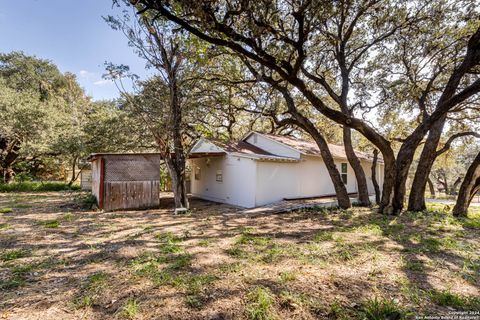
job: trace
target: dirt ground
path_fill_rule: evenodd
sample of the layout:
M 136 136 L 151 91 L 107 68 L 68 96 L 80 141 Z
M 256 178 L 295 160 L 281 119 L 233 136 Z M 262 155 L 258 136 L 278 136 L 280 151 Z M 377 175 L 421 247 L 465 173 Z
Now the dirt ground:
M 169 200 L 163 202 L 164 209 L 105 213 L 85 208 L 86 194 L 79 192 L 53 192 L 49 193 L 0 193 L 0 319 L 318 319 L 389 319 L 412 318 L 416 315 L 446 315 L 455 311 L 473 312 L 480 309 L 480 242 L 480 210 L 473 212 L 471 218 L 455 219 L 441 210 L 449 210 L 438 205 L 434 209 L 441 212 L 406 213 L 399 217 L 385 217 L 368 208 L 355 208 L 348 210 L 309 209 L 281 214 L 239 214 L 240 209 L 192 198 L 192 211 L 185 215 L 172 215 Z

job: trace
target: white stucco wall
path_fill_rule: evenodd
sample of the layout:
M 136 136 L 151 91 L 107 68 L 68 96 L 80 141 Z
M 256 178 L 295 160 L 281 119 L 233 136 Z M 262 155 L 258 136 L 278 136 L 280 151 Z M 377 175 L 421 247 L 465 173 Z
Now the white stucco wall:
M 221 157 L 190 159 L 191 171 L 191 191 L 192 195 L 205 199 L 249 208 L 263 205 L 289 198 L 315 197 L 336 194 L 327 170 L 321 157 L 313 156 L 306 156 L 287 148 L 282 149 L 282 145 L 258 135 L 257 140 L 257 146 L 276 154 L 292 157 L 301 157 L 299 162 L 284 162 L 258 161 L 245 157 L 228 154 Z M 347 193 L 357 193 L 357 185 L 354 173 L 347 160 L 334 159 L 338 169 L 341 173 L 341 163 L 347 163 L 348 173 Z M 374 194 L 373 185 L 371 179 L 371 162 L 361 161 L 367 177 L 369 193 Z M 383 183 L 383 166 L 379 164 L 377 170 L 377 179 L 381 188 Z M 202 152 L 218 151 L 215 145 L 209 144 L 199 146 Z M 216 181 L 217 170 L 222 170 L 223 176 L 223 182 Z M 195 180 L 195 167 L 200 167 L 200 180 Z M 249 139 L 253 145 L 252 135 Z
M 302 156 L 302 161 L 294 163 L 270 162 L 257 162 L 256 191 L 256 206 L 262 205 L 288 198 L 314 197 L 335 194 L 334 187 L 327 170 L 321 157 L 307 156 Z M 348 163 L 347 172 L 347 192 L 352 193 L 357 192 L 357 186 L 353 170 Z M 339 159 L 335 161 L 340 172 L 341 167 L 341 163 L 347 163 L 347 161 Z
M 278 162 L 257 162 L 256 189 L 256 195 L 255 202 L 256 206 L 259 206 L 274 202 L 279 201 L 287 197 L 293 197 L 297 192 L 298 187 L 297 170 L 298 163 Z
M 253 133 L 247 138 L 247 142 L 275 155 L 299 159 L 301 155 L 299 152 L 291 148 L 273 140 L 263 136 L 257 133 Z
M 191 159 L 190 162 L 192 170 L 191 177 L 191 191 L 192 195 L 208 200 L 225 203 L 250 208 L 255 206 L 255 197 L 256 165 L 254 160 L 247 158 L 227 155 L 222 157 Z M 217 170 L 222 170 L 223 176 L 223 182 L 216 181 L 216 176 Z M 200 180 L 195 180 L 195 168 L 200 166 Z

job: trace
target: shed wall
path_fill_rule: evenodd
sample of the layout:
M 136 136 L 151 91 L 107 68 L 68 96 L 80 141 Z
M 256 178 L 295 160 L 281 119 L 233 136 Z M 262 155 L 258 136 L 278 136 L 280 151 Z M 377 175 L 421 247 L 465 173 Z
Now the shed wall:
M 97 203 L 101 202 L 100 201 L 100 159 L 96 159 L 92 161 L 92 179 L 91 177 L 92 183 L 92 189 L 91 191 L 97 200 Z
M 122 209 L 136 209 L 152 207 L 158 207 L 160 199 L 160 156 L 156 154 L 114 154 L 110 155 L 100 155 L 92 161 L 92 193 L 96 198 L 101 208 L 107 211 Z M 101 179 L 101 166 L 102 160 L 104 163 L 104 181 L 102 186 Z

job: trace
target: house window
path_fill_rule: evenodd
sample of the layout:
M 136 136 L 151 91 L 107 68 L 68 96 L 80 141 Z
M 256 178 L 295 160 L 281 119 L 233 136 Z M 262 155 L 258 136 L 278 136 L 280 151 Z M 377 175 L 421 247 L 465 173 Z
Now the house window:
M 196 180 L 200 180 L 201 173 L 200 168 L 201 167 L 197 167 L 195 168 L 194 179 Z
M 223 182 L 223 174 L 222 170 L 217 170 L 216 173 L 216 181 L 219 182 Z
M 341 178 L 344 184 L 347 184 L 348 182 L 348 177 L 347 173 L 348 167 L 347 163 L 341 163 Z

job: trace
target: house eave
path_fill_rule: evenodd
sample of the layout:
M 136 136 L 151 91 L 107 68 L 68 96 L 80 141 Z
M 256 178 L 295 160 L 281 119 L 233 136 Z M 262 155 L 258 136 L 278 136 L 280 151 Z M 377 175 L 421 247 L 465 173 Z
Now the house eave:
M 292 158 L 286 157 L 274 156 L 270 156 L 255 154 L 246 154 L 231 152 L 233 153 L 227 153 L 231 156 L 236 157 L 248 158 L 257 161 L 270 161 L 270 162 L 274 161 L 281 162 L 298 162 L 301 160 L 299 159 Z

